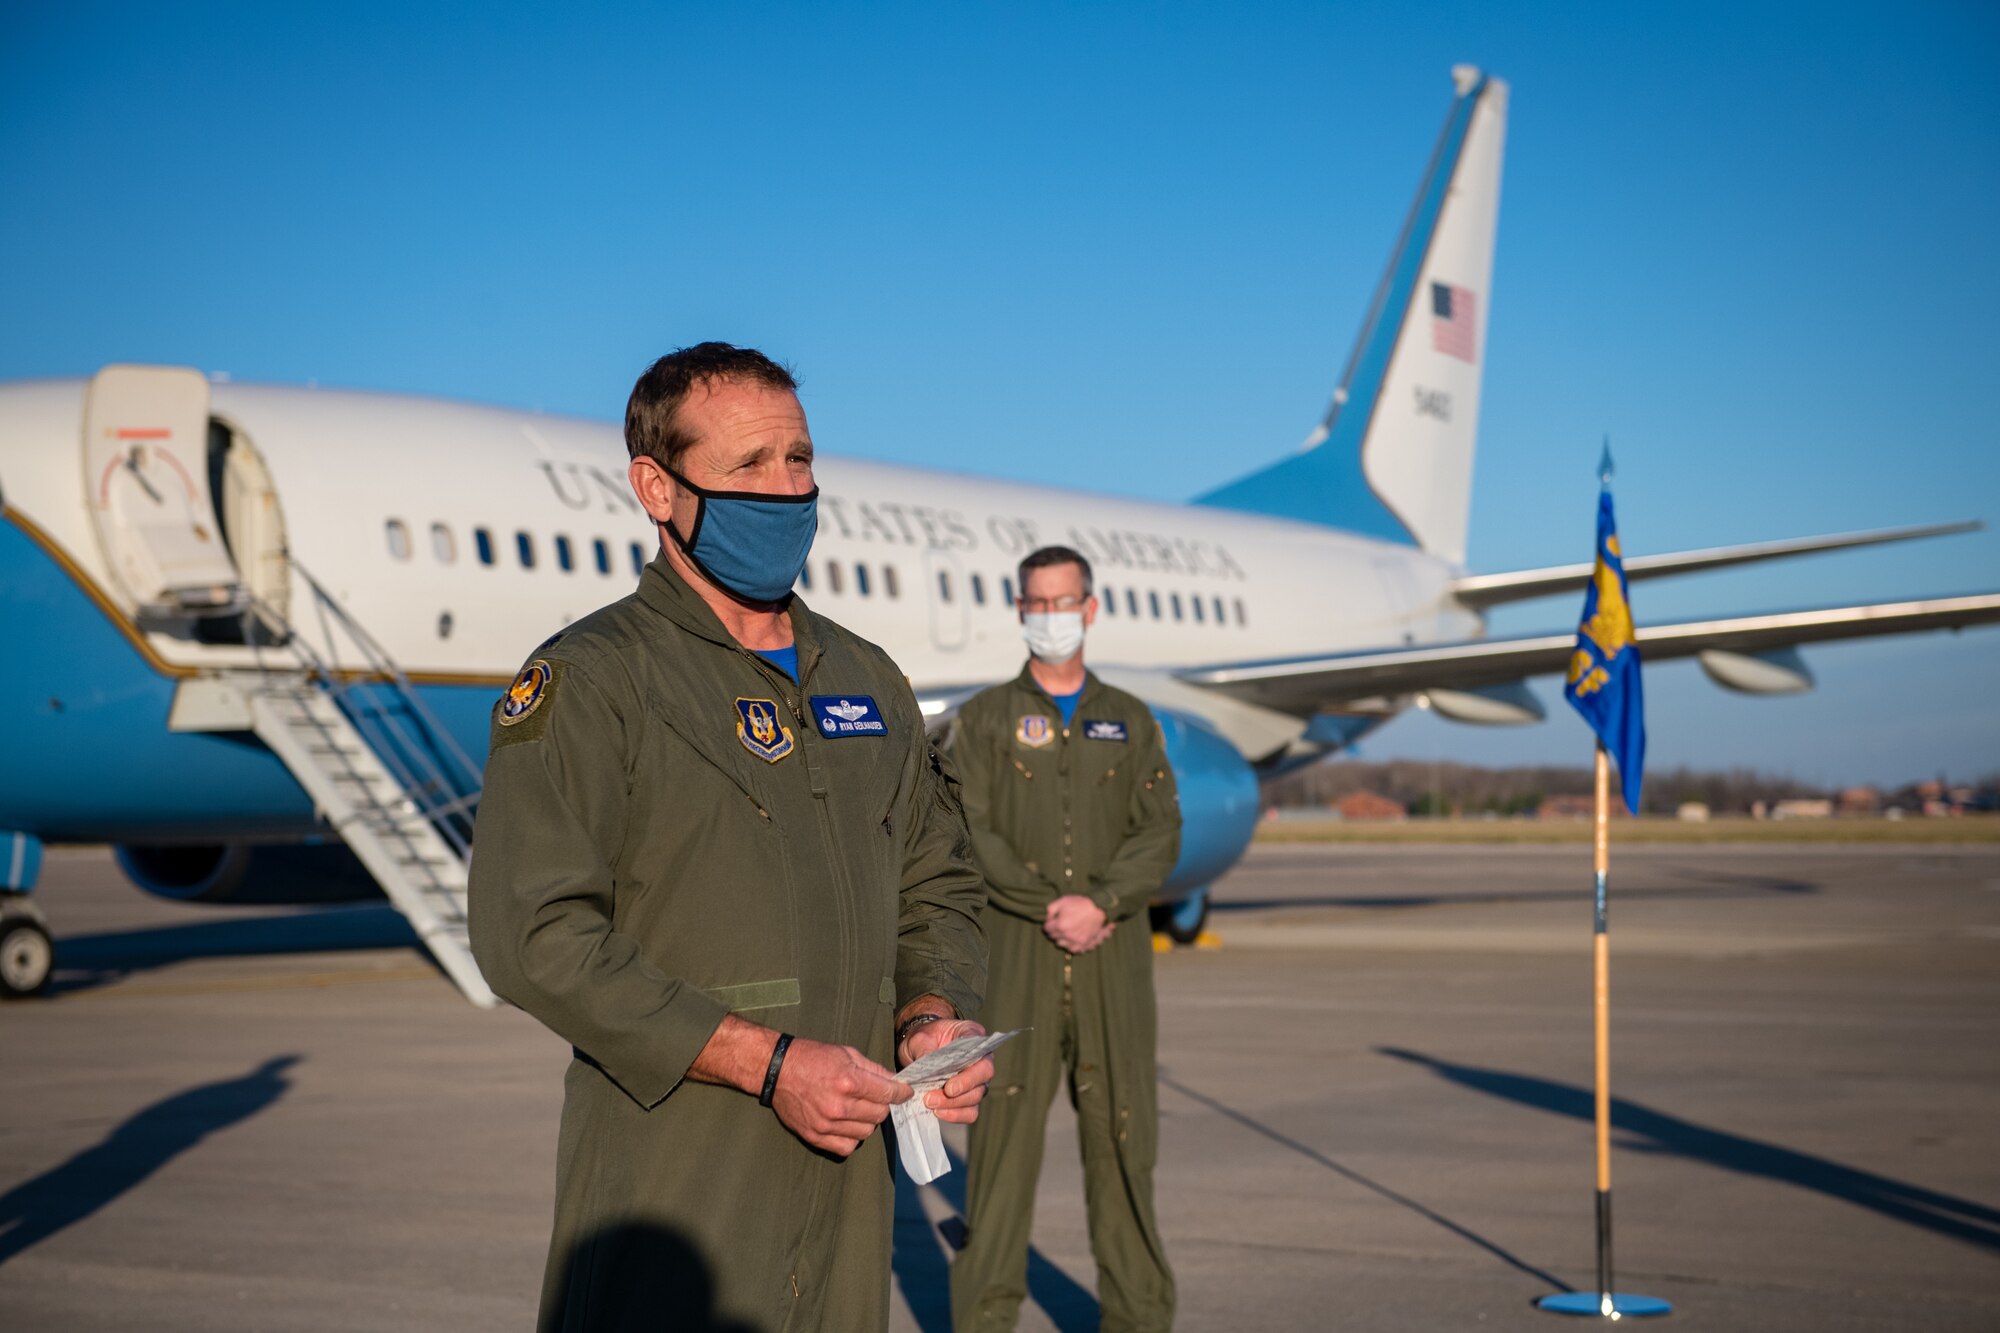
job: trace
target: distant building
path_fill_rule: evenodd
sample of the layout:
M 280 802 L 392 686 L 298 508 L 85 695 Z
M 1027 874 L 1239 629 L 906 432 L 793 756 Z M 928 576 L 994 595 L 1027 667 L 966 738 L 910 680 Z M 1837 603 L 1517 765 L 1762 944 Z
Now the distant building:
M 1401 821 L 1408 818 L 1408 810 L 1403 804 L 1371 791 L 1359 790 L 1334 801 L 1329 807 L 1344 820 L 1357 821 Z
M 1710 806 L 1700 801 L 1686 801 L 1679 806 L 1676 813 L 1679 820 L 1685 822 L 1707 822 L 1711 816 Z
M 1837 799 L 1836 811 L 1840 816 L 1855 817 L 1871 817 L 1880 813 L 1882 806 L 1882 794 L 1875 788 L 1867 786 L 1857 786 L 1843 790 Z
M 1595 798 L 1590 795 L 1554 795 L 1545 798 L 1536 810 L 1536 819 L 1554 820 L 1593 819 L 1595 812 Z M 1614 815 L 1622 812 L 1622 802 L 1614 799 L 1612 803 Z
M 1829 818 L 1833 815 L 1834 802 L 1826 798 L 1789 798 L 1777 801 L 1772 807 L 1770 817 L 1774 819 L 1808 819 Z

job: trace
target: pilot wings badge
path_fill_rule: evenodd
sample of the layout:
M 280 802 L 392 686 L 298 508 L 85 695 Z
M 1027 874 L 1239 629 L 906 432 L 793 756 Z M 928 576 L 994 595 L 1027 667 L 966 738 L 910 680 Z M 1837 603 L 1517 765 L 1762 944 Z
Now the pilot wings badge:
M 734 702 L 740 717 L 736 729 L 738 737 L 746 749 L 766 762 L 775 763 L 791 753 L 795 746 L 794 734 L 781 723 L 777 704 L 771 700 L 738 698 Z

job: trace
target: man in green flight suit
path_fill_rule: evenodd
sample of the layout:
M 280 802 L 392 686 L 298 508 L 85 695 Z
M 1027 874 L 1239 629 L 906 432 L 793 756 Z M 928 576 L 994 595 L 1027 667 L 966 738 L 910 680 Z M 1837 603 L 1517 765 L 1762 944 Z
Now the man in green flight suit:
M 892 1174 L 879 1124 L 913 1092 L 889 1070 L 982 1027 L 972 1022 L 986 979 L 981 887 L 954 783 L 930 745 L 904 676 L 880 649 L 811 612 L 791 593 L 817 525 L 811 441 L 790 373 L 756 351 L 707 342 L 660 359 L 636 384 L 625 419 L 631 482 L 663 543 L 636 591 L 541 644 L 496 707 L 470 882 L 472 946 L 488 983 L 572 1045 L 558 1149 L 556 1211 L 538 1324 L 541 1330 L 700 1328 L 883 1330 L 889 1319 Z M 926 1097 L 941 1120 L 972 1122 L 993 1066 L 981 1060 Z
M 1019 566 L 1020 613 L 1031 656 L 1018 678 L 972 697 L 957 716 L 952 744 L 977 857 L 987 882 L 991 973 L 982 1020 L 996 1029 L 1033 1028 L 996 1053 L 997 1074 L 970 1139 L 966 1244 L 950 1271 L 956 1333 L 1013 1328 L 1026 1288 L 1027 1249 L 1049 1105 L 1066 1069 L 1077 1118 L 1104 1330 L 1165 1330 L 1172 1322 L 1176 1290 L 1154 1216 L 1152 1175 L 1157 1153 L 1156 1015 L 1147 906 L 1175 864 L 1182 821 L 1160 730 L 1144 703 L 1085 670 L 1081 644 L 1097 610 L 1089 564 L 1079 552 L 1058 545 L 1033 552 Z

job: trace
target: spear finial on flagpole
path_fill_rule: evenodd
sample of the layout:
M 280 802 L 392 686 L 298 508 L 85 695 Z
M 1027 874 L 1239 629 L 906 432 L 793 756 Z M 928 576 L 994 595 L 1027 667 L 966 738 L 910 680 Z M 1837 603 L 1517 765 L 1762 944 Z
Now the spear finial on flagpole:
M 1601 486 L 1608 489 L 1612 482 L 1614 471 L 1614 465 L 1609 446 L 1608 432 L 1604 438 L 1602 451 L 1598 469 Z

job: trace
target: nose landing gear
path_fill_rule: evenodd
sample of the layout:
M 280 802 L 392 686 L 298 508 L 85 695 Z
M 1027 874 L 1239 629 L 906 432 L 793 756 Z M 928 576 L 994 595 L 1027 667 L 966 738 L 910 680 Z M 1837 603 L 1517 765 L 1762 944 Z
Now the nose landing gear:
M 1152 928 L 1156 936 L 1164 935 L 1176 945 L 1192 945 L 1199 940 L 1208 922 L 1210 903 L 1210 890 L 1204 887 L 1171 904 L 1155 906 L 1150 909 Z
M 22 895 L 0 892 L 0 999 L 26 998 L 46 992 L 53 969 L 54 949 L 42 912 Z

